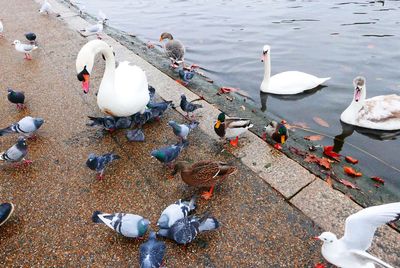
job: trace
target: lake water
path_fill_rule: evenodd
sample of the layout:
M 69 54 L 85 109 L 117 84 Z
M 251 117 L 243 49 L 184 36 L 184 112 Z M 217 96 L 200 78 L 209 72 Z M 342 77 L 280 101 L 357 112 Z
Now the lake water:
M 315 92 L 288 99 L 271 96 L 267 98 L 267 113 L 277 118 L 284 118 L 289 122 L 304 122 L 312 129 L 332 137 L 338 136 L 345 139 L 344 145 L 336 140 L 335 147 L 342 149 L 340 153 L 358 158 L 361 171 L 371 176 L 379 176 L 385 179 L 385 186 L 375 191 L 385 191 L 385 201 L 398 201 L 400 194 L 400 140 L 393 134 L 389 140 L 381 140 L 348 128 L 343 129 L 339 119 L 341 113 L 350 103 L 353 97 L 352 79 L 360 74 L 367 78 L 367 97 L 389 94 L 400 94 L 400 0 L 395 0 L 382 2 L 325 0 L 315 1 L 260 1 L 194 0 L 190 1 L 176 0 L 150 1 L 128 0 L 81 0 L 78 5 L 84 6 L 87 13 L 96 14 L 100 8 L 110 18 L 109 25 L 136 35 L 143 40 L 157 43 L 161 32 L 170 32 L 187 46 L 186 62 L 200 64 L 205 73 L 219 84 L 227 86 L 237 87 L 246 91 L 258 102 L 260 101 L 259 87 L 262 80 L 264 67 L 260 60 L 263 44 L 271 44 L 271 56 L 272 74 L 284 71 L 293 70 L 303 71 L 321 77 L 332 77 L 325 87 Z M 318 125 L 312 120 L 317 115 L 330 124 L 329 128 Z M 334 144 L 333 138 L 326 138 L 321 142 L 325 145 Z M 311 133 L 296 131 L 303 135 L 311 135 Z

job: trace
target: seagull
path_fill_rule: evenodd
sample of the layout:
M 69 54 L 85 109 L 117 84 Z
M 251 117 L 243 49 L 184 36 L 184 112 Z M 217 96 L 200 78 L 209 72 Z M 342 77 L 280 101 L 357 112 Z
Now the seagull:
M 15 40 L 13 43 L 13 44 L 18 52 L 23 52 L 25 54 L 25 58 L 24 59 L 29 60 L 33 59 L 32 58 L 30 54 L 32 51 L 38 48 L 36 45 L 26 44 L 21 43 L 19 40 Z
M 337 239 L 336 235 L 330 232 L 325 232 L 314 238 L 323 242 L 321 252 L 324 258 L 329 262 L 339 267 L 346 268 L 374 268 L 376 264 L 386 268 L 392 268 L 394 267 L 373 256 L 366 252 L 366 251 L 371 245 L 376 229 L 380 226 L 386 223 L 390 223 L 400 219 L 400 202 L 370 207 L 362 210 L 350 216 L 346 219 L 345 232 L 343 238 Z
M 105 13 L 101 10 L 98 11 L 98 15 L 97 17 L 100 22 L 101 20 L 104 25 L 108 19 Z
M 94 35 L 94 33 L 97 37 L 97 38 L 101 40 L 102 39 L 100 35 L 102 33 L 103 29 L 103 21 L 99 20 L 96 24 L 89 26 L 82 30 L 80 30 L 80 33 L 84 36 L 86 37 L 90 35 Z
M 47 0 L 45 0 L 42 5 L 40 9 L 39 8 L 39 13 L 44 13 L 48 14 L 50 13 L 52 6 L 51 8 L 50 2 L 49 4 Z
M 3 30 L 4 32 L 4 27 L 2 21 L 2 19 L 0 19 L 0 37 L 4 37 Z

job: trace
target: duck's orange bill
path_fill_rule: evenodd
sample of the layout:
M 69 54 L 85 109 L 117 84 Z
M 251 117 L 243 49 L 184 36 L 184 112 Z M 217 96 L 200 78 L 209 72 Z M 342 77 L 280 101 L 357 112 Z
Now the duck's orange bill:
M 285 136 L 281 136 L 281 144 L 284 144 L 286 140 Z
M 217 120 L 216 125 L 215 123 L 215 128 L 219 129 L 218 128 L 220 127 L 221 123 L 221 121 Z

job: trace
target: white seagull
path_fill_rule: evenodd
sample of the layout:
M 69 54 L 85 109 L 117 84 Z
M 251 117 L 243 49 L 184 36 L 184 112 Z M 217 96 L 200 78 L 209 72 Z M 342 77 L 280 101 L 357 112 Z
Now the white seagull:
M 330 263 L 343 268 L 374 268 L 376 264 L 382 267 L 388 268 L 392 268 L 394 267 L 373 256 L 366 252 L 366 251 L 371 245 L 376 229 L 383 224 L 393 222 L 400 219 L 400 202 L 370 207 L 362 210 L 350 216 L 346 219 L 345 232 L 344 237 L 337 239 L 336 235 L 330 232 L 325 232 L 315 238 L 324 242 L 321 251 L 324 258 Z
M 104 22 L 100 20 L 99 20 L 97 24 L 92 25 L 82 30 L 80 30 L 80 32 L 83 36 L 87 37 L 87 36 L 96 34 L 97 38 L 101 40 L 102 39 L 100 35 L 101 34 L 103 30 L 103 26 Z
M 13 44 L 18 52 L 23 52 L 25 54 L 25 58 L 24 59 L 29 60 L 33 59 L 32 58 L 30 54 L 32 51 L 38 48 L 36 45 L 26 44 L 21 43 L 19 40 L 15 40 L 13 43 Z
M 42 5 L 40 9 L 39 8 L 39 13 L 44 13 L 49 14 L 51 12 L 51 8 L 52 8 L 50 4 L 47 0 L 45 0 Z

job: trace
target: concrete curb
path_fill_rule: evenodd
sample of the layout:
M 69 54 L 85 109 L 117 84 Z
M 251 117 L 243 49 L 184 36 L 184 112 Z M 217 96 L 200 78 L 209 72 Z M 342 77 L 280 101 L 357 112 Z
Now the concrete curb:
M 301 210 L 317 224 L 326 230 L 332 231 L 339 235 L 343 233 L 345 218 L 362 208 L 338 191 L 331 188 L 324 182 L 310 173 L 296 162 L 290 159 L 280 152 L 275 150 L 256 135 L 248 132 L 241 140 L 241 147 L 231 152 L 248 167 L 257 173 L 261 178 L 284 196 L 287 201 Z M 179 104 L 181 92 L 191 100 L 200 97 L 184 87 L 180 85 L 163 73 L 109 36 L 104 35 L 104 41 L 113 46 L 117 60 L 127 60 L 139 66 L 146 72 L 149 83 L 157 89 L 157 93 L 164 99 L 171 100 Z M 379 230 L 371 251 L 375 255 L 396 266 L 400 266 L 400 234 L 389 227 L 385 226 Z M 71 9 L 56 0 L 49 0 L 55 12 L 61 14 L 60 19 L 66 23 L 72 30 L 79 30 L 90 24 Z M 200 127 L 211 139 L 218 140 L 213 130 L 213 125 L 217 115 L 220 111 L 208 102 L 202 101 L 204 107 L 196 114 L 202 117 L 198 120 L 201 122 Z M 178 108 L 178 112 L 184 113 Z M 234 117 L 235 114 L 228 114 Z M 38 3 L 42 1 L 34 0 Z

